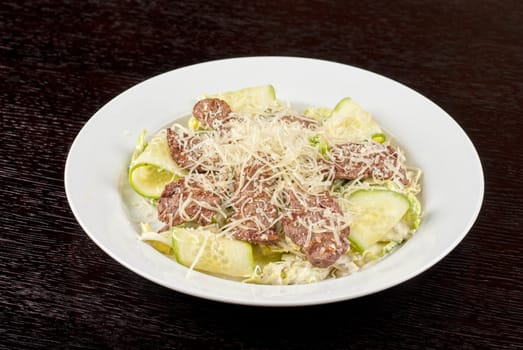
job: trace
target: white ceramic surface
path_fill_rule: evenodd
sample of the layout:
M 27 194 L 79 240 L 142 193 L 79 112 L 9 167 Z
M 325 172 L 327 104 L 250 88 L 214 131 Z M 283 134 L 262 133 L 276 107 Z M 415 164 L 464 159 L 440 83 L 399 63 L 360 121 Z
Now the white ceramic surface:
M 73 213 L 84 230 L 95 243 L 114 259 L 141 276 L 174 290 L 203 298 L 231 303 L 265 306 L 292 306 L 328 303 L 364 296 L 396 285 L 421 273 L 445 257 L 466 235 L 478 216 L 483 199 L 484 181 L 480 159 L 471 141 L 455 121 L 437 105 L 408 87 L 378 74 L 343 64 L 306 58 L 284 57 L 247 57 L 208 62 L 177 69 L 149 79 L 120 94 L 98 111 L 82 128 L 70 149 L 65 168 L 65 188 Z M 118 187 L 119 177 L 128 162 L 137 137 L 143 129 L 155 131 L 188 114 L 200 94 L 227 91 L 264 84 L 273 84 L 277 97 L 293 104 L 332 107 L 343 97 L 350 96 L 372 114 L 379 124 L 396 137 L 406 152 L 409 160 L 424 170 L 422 203 L 426 216 L 417 234 L 402 247 L 378 263 L 347 277 L 308 285 L 286 286 L 255 285 L 225 280 L 194 271 L 188 276 L 186 268 L 160 254 L 138 239 L 137 227 L 129 219 Z

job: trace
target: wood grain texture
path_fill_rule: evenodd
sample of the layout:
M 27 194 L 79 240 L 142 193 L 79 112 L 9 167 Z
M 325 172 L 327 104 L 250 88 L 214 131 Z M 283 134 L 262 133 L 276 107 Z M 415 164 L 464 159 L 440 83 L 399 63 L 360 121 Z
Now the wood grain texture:
M 523 85 L 523 3 L 519 1 L 310 1 L 262 2 L 240 1 L 211 2 L 125 1 L 7 1 L 0 3 L 0 101 L 2 153 L 0 159 L 1 200 L 0 271 L 0 349 L 129 349 L 133 348 L 208 349 L 310 349 L 523 349 L 523 274 L 522 267 L 523 197 L 522 193 Z M 334 304 L 301 308 L 260 308 L 223 304 L 195 298 L 163 288 L 130 272 L 102 252 L 81 229 L 71 213 L 64 192 L 63 174 L 67 153 L 77 133 L 96 110 L 120 92 L 152 76 L 181 66 L 215 59 L 251 55 L 287 55 L 320 58 L 357 66 L 388 76 L 426 95 L 453 116 L 473 141 L 481 158 L 486 178 L 485 199 L 480 216 L 465 239 L 446 258 L 426 272 L 398 286 L 370 296 Z

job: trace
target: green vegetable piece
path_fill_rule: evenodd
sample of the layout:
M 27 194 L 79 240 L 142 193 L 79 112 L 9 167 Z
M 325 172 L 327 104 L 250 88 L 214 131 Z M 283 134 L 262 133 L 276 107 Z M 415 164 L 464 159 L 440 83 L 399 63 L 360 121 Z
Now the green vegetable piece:
M 386 138 L 386 135 L 383 133 L 376 133 L 372 135 L 371 138 L 373 141 L 381 144 L 385 142 Z
M 139 136 L 137 140 L 133 154 L 131 160 L 133 161 L 143 152 L 147 145 L 146 138 L 147 129 L 146 131 L 145 128 Z
M 308 107 L 303 111 L 303 115 L 310 118 L 320 121 L 322 121 L 328 118 L 332 113 L 332 109 L 328 108 L 319 107 L 319 108 L 312 107 Z
M 211 231 L 201 228 L 194 229 L 177 227 L 173 229 L 173 248 L 175 256 L 178 262 L 187 267 L 193 267 L 197 270 L 233 277 L 248 277 L 254 272 L 254 260 L 252 247 L 249 243 L 242 241 L 234 240 L 219 236 Z
M 357 251 L 363 252 L 376 243 L 381 241 L 384 237 L 394 226 L 398 224 L 410 207 L 410 203 L 406 196 L 400 193 L 388 190 L 358 190 L 350 195 L 349 200 L 349 204 L 354 214 L 354 219 L 351 225 L 351 231 L 349 235 L 349 239 Z
M 409 193 L 407 197 L 409 201 L 410 205 L 405 217 L 406 222 L 409 224 L 411 229 L 414 230 L 418 229 L 421 222 L 421 218 L 422 214 L 421 209 L 421 204 L 418 199 L 414 194 L 410 193 Z
M 165 185 L 185 174 L 185 170 L 176 164 L 172 158 L 169 149 L 166 137 L 166 131 L 163 130 L 154 136 L 146 146 L 143 146 L 145 142 L 145 135 L 144 133 L 139 137 L 133 158 L 130 165 L 128 179 L 133 190 L 142 196 L 148 198 L 156 199 L 160 197 Z
M 378 124 L 369 113 L 351 99 L 347 97 L 343 99 L 337 104 L 332 113 L 324 122 L 322 126 L 325 132 L 327 139 L 336 144 L 351 142 L 360 142 L 371 139 L 374 134 L 382 134 L 383 132 Z
M 204 128 L 204 126 L 192 115 L 191 115 L 188 121 L 188 127 L 193 130 L 203 130 Z
M 263 85 L 257 86 L 249 87 L 238 90 L 209 95 L 204 93 L 203 98 L 218 98 L 223 100 L 228 103 L 232 111 L 235 112 L 247 114 L 256 114 L 264 112 L 269 108 L 275 108 L 279 106 L 279 102 L 277 101 L 274 87 L 271 85 Z
M 320 135 L 315 135 L 309 138 L 309 143 L 314 146 L 317 147 L 318 150 L 321 155 L 326 156 L 331 147 L 326 141 L 322 139 Z

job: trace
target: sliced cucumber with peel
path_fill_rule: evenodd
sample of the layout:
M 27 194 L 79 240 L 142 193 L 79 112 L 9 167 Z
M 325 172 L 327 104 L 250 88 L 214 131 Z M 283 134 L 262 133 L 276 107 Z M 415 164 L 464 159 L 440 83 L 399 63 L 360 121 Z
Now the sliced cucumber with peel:
M 185 171 L 172 159 L 166 137 L 166 131 L 163 130 L 152 137 L 149 143 L 145 145 L 145 135 L 142 133 L 139 138 L 129 169 L 129 182 L 131 186 L 136 192 L 142 196 L 155 199 L 159 198 L 166 184 L 184 175 Z
M 388 190 L 358 190 L 350 195 L 349 200 L 349 204 L 354 216 L 349 237 L 349 239 L 357 251 L 364 251 L 376 243 L 382 241 L 389 231 L 400 222 L 410 207 L 410 201 L 406 196 L 400 193 Z
M 329 108 L 325 108 L 321 107 L 317 108 L 313 107 L 308 107 L 303 111 L 303 115 L 309 118 L 316 119 L 314 120 L 322 121 L 326 119 L 332 114 L 333 110 Z
M 421 208 L 421 204 L 419 200 L 414 194 L 410 193 L 409 193 L 407 198 L 408 198 L 410 202 L 410 206 L 408 211 L 406 215 L 406 220 L 409 225 L 410 225 L 411 229 L 416 230 L 419 226 L 421 222 L 422 212 Z
M 255 266 L 252 245 L 243 241 L 234 240 L 219 236 L 208 230 L 201 228 L 182 228 L 178 227 L 173 229 L 173 251 L 178 262 L 185 266 L 189 267 L 193 266 L 196 270 L 218 274 L 233 277 L 249 277 L 253 272 Z
M 323 127 L 326 137 L 334 143 L 339 144 L 349 142 L 360 142 L 373 139 L 373 135 L 384 135 L 382 130 L 378 124 L 368 112 L 350 98 L 346 97 L 339 101 L 333 110 L 331 115 L 323 122 Z
M 263 85 L 244 88 L 239 90 L 231 91 L 215 94 L 203 94 L 201 98 L 218 98 L 224 100 L 229 106 L 233 112 L 247 114 L 256 114 L 264 112 L 267 108 L 274 107 L 278 107 L 279 103 L 276 98 L 275 90 L 272 85 Z M 188 128 L 195 130 L 202 130 L 206 128 L 192 115 L 191 115 L 188 121 Z
M 279 104 L 276 98 L 275 88 L 271 85 L 263 85 L 259 86 L 254 86 L 245 88 L 238 90 L 209 95 L 204 93 L 203 98 L 218 98 L 223 100 L 228 103 L 232 111 L 235 112 L 248 114 L 255 113 L 260 113 L 271 107 L 278 107 Z

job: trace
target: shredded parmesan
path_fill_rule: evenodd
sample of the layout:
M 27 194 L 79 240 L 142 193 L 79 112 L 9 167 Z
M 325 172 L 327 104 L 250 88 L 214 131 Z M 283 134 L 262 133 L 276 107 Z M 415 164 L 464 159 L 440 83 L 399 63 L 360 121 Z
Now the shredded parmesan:
M 318 133 L 313 129 L 303 127 L 298 118 L 296 122 L 288 122 L 282 117 L 288 114 L 288 110 L 270 115 L 245 116 L 236 113 L 224 129 L 195 132 L 177 124 L 173 126 L 174 132 L 188 137 L 180 137 L 181 147 L 191 160 L 191 166 L 186 177 L 186 181 L 215 194 L 222 198 L 221 205 L 213 207 L 203 201 L 195 201 L 190 194 L 179 205 L 180 216 L 185 220 L 192 221 L 198 213 L 189 216 L 184 210 L 192 203 L 196 203 L 202 207 L 216 211 L 225 217 L 228 209 L 241 194 L 241 190 L 247 186 L 251 186 L 255 192 L 264 192 L 269 194 L 270 204 L 276 206 L 281 213 L 285 213 L 288 203 L 285 194 L 289 190 L 310 195 L 316 195 L 329 189 L 333 180 L 323 175 L 329 172 L 329 166 L 318 157 L 318 150 L 308 140 Z M 258 173 L 246 179 L 245 171 L 252 162 L 262 163 L 263 168 L 258 169 Z M 230 228 L 242 224 L 234 222 L 223 228 L 225 232 L 231 232 Z M 270 176 L 259 181 L 261 171 L 269 172 Z M 259 217 L 243 218 L 259 223 Z M 243 184 L 235 189 L 232 184 Z M 311 233 L 316 232 L 316 228 L 310 227 Z M 195 136 L 198 142 L 190 142 Z M 201 173 L 201 168 L 205 169 L 205 173 Z M 302 205 L 308 205 L 303 200 Z
M 222 217 L 217 234 L 230 238 L 239 230 L 256 230 L 259 237 L 266 238 L 273 232 L 282 233 L 281 222 L 291 218 L 293 228 L 304 228 L 307 235 L 292 243 L 286 235 L 283 241 L 276 242 L 274 246 L 285 246 L 285 251 L 295 257 L 286 261 L 269 264 L 279 273 L 287 272 L 298 266 L 296 262 L 306 260 L 305 248 L 314 245 L 320 235 L 332 235 L 332 239 L 324 240 L 320 249 L 320 254 L 335 250 L 342 246 L 353 218 L 347 198 L 356 190 L 374 187 L 387 187 L 416 194 L 420 190 L 418 181 L 421 174 L 420 170 L 405 168 L 405 155 L 399 147 L 393 147 L 388 140 L 382 144 L 371 141 L 339 144 L 329 139 L 320 122 L 303 117 L 284 107 L 280 110 L 267 110 L 262 113 L 230 113 L 226 121 L 215 118 L 221 111 L 206 110 L 208 123 L 214 129 L 208 130 L 194 130 L 175 123 L 170 129 L 176 134 L 176 142 L 185 160 L 187 173 L 184 179 L 188 192 L 181 189 L 176 198 L 178 202 L 176 214 L 170 214 L 170 227 L 173 222 L 173 215 L 186 222 L 197 221 L 202 218 L 207 222 L 216 223 L 216 216 Z M 345 255 L 329 268 L 315 270 L 324 278 L 329 275 L 341 275 L 357 270 L 359 265 Z M 205 241 L 190 269 L 195 267 L 205 247 Z M 295 271 L 302 273 L 310 266 L 306 264 Z M 207 200 L 211 196 L 220 200 Z M 297 245 L 299 249 L 291 248 Z

